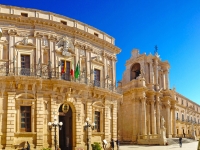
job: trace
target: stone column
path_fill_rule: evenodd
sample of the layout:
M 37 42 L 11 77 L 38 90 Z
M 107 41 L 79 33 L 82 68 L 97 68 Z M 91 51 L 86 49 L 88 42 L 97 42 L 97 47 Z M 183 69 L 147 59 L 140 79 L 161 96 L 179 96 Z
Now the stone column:
M 142 135 L 146 135 L 147 134 L 146 127 L 146 98 L 142 98 L 141 101 L 142 105 L 141 114 L 141 123 Z
M 37 149 L 39 149 L 43 147 L 44 139 L 43 131 L 44 119 L 44 113 L 43 98 L 43 93 L 37 93 L 36 108 L 36 130 L 37 134 L 36 136 L 36 140 L 37 146 L 36 144 Z
M 156 128 L 155 119 L 155 115 L 154 102 L 153 96 L 152 95 L 151 102 L 151 124 L 152 130 L 152 134 L 156 134 Z
M 154 69 L 155 75 L 155 80 L 156 90 L 160 89 L 159 88 L 158 81 L 158 61 L 159 60 L 155 59 Z
M 12 62 L 13 62 L 15 54 L 14 50 L 15 52 L 15 45 L 14 47 L 15 41 L 15 36 L 17 33 L 17 31 L 15 30 L 10 30 L 8 31 L 9 37 L 9 49 L 8 47 L 9 51 L 9 58 L 8 59 Z M 16 62 L 10 64 L 10 68 L 12 68 L 13 70 L 14 66 L 13 64 Z
M 15 117 L 16 112 L 15 107 L 15 100 L 16 92 L 8 92 L 7 95 L 8 93 L 7 108 L 7 122 L 3 123 L 7 126 L 6 129 L 6 145 L 5 150 L 10 150 L 12 146 L 14 143 L 14 133 L 16 132 L 15 129 L 16 118 Z
M 91 51 L 90 50 L 86 50 L 86 66 L 87 74 L 87 78 L 89 78 L 91 80 L 92 77 L 91 70 L 93 70 L 91 60 L 92 60 L 91 57 Z
M 165 75 L 165 81 L 166 89 L 169 89 L 169 81 L 168 83 L 169 79 L 168 74 L 168 69 L 164 71 Z
M 150 66 L 149 70 L 150 68 L 150 74 L 149 72 L 150 78 L 150 84 L 153 84 L 154 83 L 153 78 L 153 71 L 152 62 L 149 62 Z
M 160 134 L 160 99 L 158 93 L 156 96 L 156 110 L 157 114 L 156 112 L 156 118 L 157 130 L 157 134 Z
M 170 108 L 171 107 L 170 102 L 166 102 L 165 104 L 166 108 L 166 130 L 167 128 L 166 132 L 167 138 L 171 138 L 171 121 Z
M 150 104 L 151 103 L 147 102 L 147 109 L 146 113 L 147 117 L 147 134 L 149 135 L 151 133 L 150 126 Z
M 112 84 L 115 85 L 116 83 L 116 59 L 114 57 L 112 60 L 112 75 L 111 80 L 112 78 Z M 115 86 L 112 87 L 115 88 Z
M 50 53 L 49 51 L 50 56 L 50 60 L 52 63 L 52 67 L 53 69 L 56 68 L 55 55 L 55 44 L 54 40 L 50 40 L 49 42 L 50 48 Z
M 173 126 L 172 124 L 173 132 L 173 137 L 176 137 L 176 121 L 175 114 L 176 116 L 175 109 L 176 109 L 175 104 L 172 106 L 172 120 Z

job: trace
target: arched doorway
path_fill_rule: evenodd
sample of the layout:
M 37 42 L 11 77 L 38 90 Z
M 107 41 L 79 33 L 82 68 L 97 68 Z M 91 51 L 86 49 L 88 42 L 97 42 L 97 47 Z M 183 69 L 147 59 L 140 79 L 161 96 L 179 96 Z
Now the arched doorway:
M 72 133 L 73 129 L 72 128 L 73 126 L 72 121 L 73 123 L 72 118 L 72 110 L 70 106 L 69 105 L 69 109 L 67 113 L 63 113 L 62 108 L 63 105 L 61 105 L 59 109 L 59 121 L 64 123 L 63 124 L 62 130 L 59 130 L 59 146 L 61 149 L 62 150 L 72 150 Z

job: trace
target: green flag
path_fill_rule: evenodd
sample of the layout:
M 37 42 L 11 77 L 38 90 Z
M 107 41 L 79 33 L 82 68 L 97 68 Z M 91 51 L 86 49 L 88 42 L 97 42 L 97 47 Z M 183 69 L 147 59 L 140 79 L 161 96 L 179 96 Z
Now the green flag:
M 79 60 L 76 66 L 75 75 L 76 80 L 79 76 L 80 74 L 80 67 Z

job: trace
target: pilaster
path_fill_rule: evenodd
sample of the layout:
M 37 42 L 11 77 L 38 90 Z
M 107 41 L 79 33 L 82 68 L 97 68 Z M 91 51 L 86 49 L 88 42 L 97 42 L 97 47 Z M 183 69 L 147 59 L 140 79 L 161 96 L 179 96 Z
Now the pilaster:
M 76 146 L 81 146 L 83 139 L 83 135 L 82 137 L 83 133 L 83 127 L 84 121 L 83 123 L 81 118 L 82 118 L 81 114 L 82 116 L 81 109 L 82 104 L 81 102 L 81 98 L 77 98 L 77 101 L 75 106 L 76 108 L 76 112 L 75 114 L 76 118 L 75 116 L 76 120 L 76 130 L 75 128 L 76 134 L 76 141 L 75 139 L 76 143 Z
M 156 110 L 157 114 L 156 112 L 156 118 L 157 130 L 157 134 L 160 134 L 160 100 L 159 95 L 156 95 Z
M 166 132 L 167 138 L 171 138 L 171 121 L 170 108 L 171 106 L 169 101 L 167 102 L 165 102 L 166 112 L 166 130 L 167 128 Z
M 151 124 L 152 130 L 152 134 L 156 134 L 156 130 L 155 117 L 155 113 L 154 102 L 153 95 L 152 98 L 150 102 L 151 102 Z
M 146 113 L 147 117 L 147 135 L 151 134 L 150 133 L 150 104 L 151 103 L 147 102 L 147 109 Z
M 117 137 L 117 101 L 115 101 L 113 105 L 113 114 L 112 119 L 113 117 L 112 122 L 113 120 L 112 124 L 113 122 L 113 129 L 112 127 L 113 131 L 112 130 L 113 139 L 115 139 L 116 141 Z
M 176 106 L 174 105 L 176 104 L 172 105 L 172 123 L 173 135 L 171 136 L 176 137 L 176 121 L 175 114 L 176 116 L 175 112 Z
M 104 121 L 104 140 L 105 138 L 108 142 L 109 141 L 111 137 L 110 136 L 111 131 L 109 130 L 111 130 L 110 127 L 110 122 L 111 124 L 110 118 L 112 120 L 108 114 L 110 114 L 109 110 L 110 112 L 110 109 L 113 109 L 109 107 L 109 103 L 110 104 L 108 100 L 105 100 L 105 106 Z
M 92 102 L 91 101 L 87 101 L 87 104 L 86 104 L 87 106 L 86 107 L 87 107 L 87 112 L 86 112 L 86 119 L 87 117 L 90 119 L 90 122 L 89 123 L 91 123 L 92 120 L 92 115 L 93 113 L 92 113 Z M 91 143 L 92 129 L 91 128 L 87 128 L 88 132 L 86 131 L 87 133 L 86 133 L 86 137 L 88 133 L 89 143 Z M 92 145 L 90 144 L 90 145 Z M 87 139 L 87 138 L 86 139 Z
M 56 98 L 58 96 L 54 95 L 51 95 L 51 104 L 50 102 L 51 107 L 50 112 L 50 114 L 49 118 L 50 116 L 50 121 L 48 122 L 54 122 L 54 116 L 58 115 L 54 113 L 57 113 L 57 109 Z M 52 128 L 50 132 L 51 139 L 51 143 L 50 143 L 53 147 L 54 145 L 54 131 L 55 133 L 54 129 L 56 128 Z M 57 132 L 56 134 L 58 135 Z
M 14 92 L 8 92 L 7 108 L 7 123 L 6 136 L 7 134 L 6 139 L 6 146 L 5 150 L 7 150 L 11 149 L 12 145 L 14 144 L 14 140 L 15 126 L 16 119 L 15 118 L 16 111 L 15 108 L 15 99 L 16 93 Z
M 2 138 L 3 133 L 2 133 L 3 119 L 3 112 L 4 114 L 3 105 L 3 99 L 1 96 L 0 101 L 0 143 L 2 144 L 1 138 Z M 0 145 L 0 148 L 2 148 L 2 145 Z
M 142 118 L 141 123 L 142 135 L 146 135 L 147 134 L 146 127 L 146 98 L 142 98 L 141 100 L 142 104 L 142 108 L 141 113 L 142 114 L 141 117 Z
M 36 133 L 37 133 L 36 137 L 36 141 L 37 145 L 36 144 L 37 149 L 40 148 L 44 147 L 43 146 L 44 140 L 43 130 L 44 120 L 44 112 L 43 97 L 43 93 L 37 93 L 36 108 Z

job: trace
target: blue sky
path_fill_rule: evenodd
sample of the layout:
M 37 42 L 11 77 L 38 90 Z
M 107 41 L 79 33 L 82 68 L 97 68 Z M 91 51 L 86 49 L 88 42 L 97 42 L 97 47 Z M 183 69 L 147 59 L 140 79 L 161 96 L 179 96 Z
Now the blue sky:
M 200 27 L 200 1 L 198 0 L 151 0 L 128 0 L 124 1 L 120 0 L 75 0 L 71 1 L 67 0 L 31 0 L 33 1 L 25 0 L 1 0 L 1 4 L 38 9 L 52 12 L 66 16 L 75 19 L 99 29 L 114 37 L 116 46 L 122 49 L 122 52 L 118 55 L 117 70 L 117 80 L 122 80 L 122 75 L 125 69 L 125 62 L 130 58 L 132 49 L 137 47 L 140 51 L 140 53 L 154 53 L 154 46 L 158 44 L 158 52 L 162 60 L 168 60 L 171 66 L 169 75 L 170 79 L 170 88 L 176 87 L 176 91 L 200 105 Z

